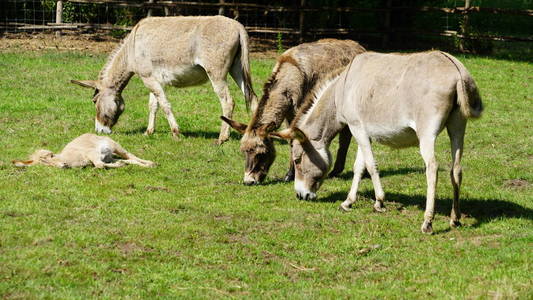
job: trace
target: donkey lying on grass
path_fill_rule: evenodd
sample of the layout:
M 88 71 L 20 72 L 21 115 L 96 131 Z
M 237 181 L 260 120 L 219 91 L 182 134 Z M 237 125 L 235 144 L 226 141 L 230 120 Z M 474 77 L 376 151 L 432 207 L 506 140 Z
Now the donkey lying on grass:
M 102 136 L 98 136 L 94 134 L 83 134 L 67 144 L 63 150 L 57 156 L 48 150 L 37 150 L 31 155 L 29 160 L 14 160 L 12 164 L 21 167 L 40 164 L 62 168 L 68 168 L 83 167 L 91 165 L 97 168 L 115 168 L 124 166 L 128 164 L 133 164 L 145 167 L 153 167 L 155 164 L 151 161 L 141 159 L 127 151 L 109 137 Z M 114 155 L 119 157 L 122 159 L 115 159 Z
M 270 77 L 264 86 L 264 93 L 257 109 L 248 125 L 234 121 L 224 117 L 221 118 L 239 132 L 244 134 L 241 140 L 241 151 L 246 155 L 244 180 L 244 184 L 255 184 L 261 182 L 266 176 L 275 158 L 275 148 L 269 133 L 279 128 L 285 119 L 289 124 L 293 119 L 305 96 L 318 80 L 320 80 L 333 70 L 347 65 L 356 55 L 366 50 L 356 42 L 348 40 L 324 39 L 311 43 L 305 43 L 287 50 L 279 57 Z M 341 173 L 344 168 L 346 154 L 350 143 L 351 135 L 347 127 L 339 137 L 339 148 L 335 167 L 331 174 L 333 176 Z M 291 158 L 289 171 L 285 177 L 285 181 L 290 181 L 294 179 L 294 166 Z
M 154 17 L 141 20 L 109 58 L 96 81 L 71 81 L 77 84 L 95 89 L 93 98 L 96 108 L 95 128 L 97 133 L 109 133 L 125 108 L 121 93 L 133 75 L 138 74 L 146 87 L 150 90 L 148 125 L 145 134 L 154 133 L 156 112 L 159 105 L 163 109 L 174 136 L 179 135 L 179 129 L 164 91 L 164 86 L 184 87 L 198 85 L 210 80 L 214 90 L 221 102 L 223 115 L 228 118 L 232 117 L 234 103 L 228 90 L 227 75 L 228 71 L 244 94 L 247 106 L 252 106 L 252 112 L 257 104 L 257 98 L 252 88 L 248 54 L 248 36 L 243 26 L 236 21 L 222 16 L 211 17 Z M 229 126 L 223 121 L 217 143 L 222 143 L 229 138 Z
M 384 195 L 371 148 L 371 140 L 396 148 L 419 145 L 421 154 L 426 166 L 427 188 L 427 198 L 424 219 L 421 229 L 424 233 L 431 233 L 435 204 L 435 194 L 438 167 L 434 151 L 436 137 L 446 126 L 450 140 L 453 166 L 450 175 L 454 191 L 450 226 L 460 226 L 459 193 L 462 176 L 460 163 L 467 118 L 478 118 L 483 110 L 481 99 L 474 81 L 462 63 L 449 54 L 437 51 L 403 55 L 397 54 L 364 53 L 357 56 L 342 73 L 321 86 L 300 111 L 289 129 L 275 134 L 281 137 L 295 139 L 293 146 L 293 156 L 296 168 L 295 188 L 298 198 L 314 199 L 331 163 L 329 146 L 334 136 L 347 124 L 358 145 L 352 186 L 347 198 L 341 205 L 341 209 L 348 211 L 355 201 L 359 182 L 365 167 L 371 175 L 376 197 L 374 208 L 378 211 L 383 211 Z

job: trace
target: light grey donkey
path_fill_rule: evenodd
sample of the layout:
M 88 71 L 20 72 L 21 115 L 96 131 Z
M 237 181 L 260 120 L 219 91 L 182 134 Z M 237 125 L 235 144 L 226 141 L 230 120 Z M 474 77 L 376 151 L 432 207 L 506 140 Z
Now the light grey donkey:
M 332 139 L 344 126 L 348 126 L 358 145 L 352 186 L 347 198 L 341 205 L 341 209 L 347 211 L 356 200 L 358 186 L 365 167 L 370 174 L 374 188 L 376 200 L 374 206 L 377 211 L 383 211 L 384 194 L 371 147 L 371 141 L 397 148 L 409 147 L 418 145 L 426 167 L 427 196 L 424 220 L 421 229 L 424 233 L 431 233 L 435 209 L 435 195 L 438 168 L 435 156 L 435 142 L 439 133 L 446 127 L 451 143 L 452 169 L 450 175 L 454 193 L 450 225 L 454 227 L 460 225 L 459 192 L 462 178 L 461 159 L 467 118 L 479 118 L 483 109 L 482 102 L 476 84 L 464 65 L 451 55 L 437 51 L 409 54 L 383 54 L 368 52 L 357 55 L 346 70 L 322 84 L 310 97 L 293 122 L 290 128 L 275 134 L 282 137 L 294 139 L 293 154 L 295 165 L 295 187 L 298 198 L 313 199 L 324 179 L 331 164 L 331 156 L 328 149 Z
M 125 107 L 121 94 L 131 77 L 136 73 L 150 91 L 148 124 L 145 134 L 154 133 L 156 112 L 160 105 L 170 125 L 173 137 L 179 136 L 179 128 L 164 91 L 166 84 L 178 87 L 194 86 L 204 83 L 209 79 L 221 103 L 223 116 L 231 119 L 234 107 L 234 102 L 229 92 L 227 78 L 228 71 L 244 94 L 247 106 L 254 110 L 257 104 L 257 98 L 252 88 L 248 52 L 248 36 L 242 24 L 234 20 L 221 16 L 199 16 L 195 17 L 154 17 L 142 19 L 109 57 L 97 80 L 93 81 L 84 81 L 72 80 L 72 83 L 95 89 L 93 98 L 96 108 L 95 128 L 97 133 L 109 133 L 123 111 Z M 222 121 L 219 137 L 217 143 L 221 144 L 229 138 L 230 129 L 228 124 Z

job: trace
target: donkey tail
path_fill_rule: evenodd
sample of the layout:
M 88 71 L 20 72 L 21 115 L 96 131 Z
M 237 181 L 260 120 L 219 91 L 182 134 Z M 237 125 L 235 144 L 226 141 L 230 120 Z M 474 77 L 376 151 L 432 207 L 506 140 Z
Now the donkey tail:
M 457 69 L 459 73 L 459 79 L 456 84 L 457 100 L 459 106 L 462 114 L 466 118 L 479 118 L 483 111 L 483 104 L 476 84 L 474 80 L 464 65 L 454 57 L 446 53 L 440 52 L 445 56 L 454 64 Z
M 250 70 L 249 57 L 249 44 L 248 35 L 243 25 L 239 25 L 240 49 L 240 58 L 242 70 L 244 87 L 243 88 L 246 104 L 248 111 L 251 107 L 252 112 L 256 109 L 258 101 L 255 93 L 252 86 L 252 79 Z

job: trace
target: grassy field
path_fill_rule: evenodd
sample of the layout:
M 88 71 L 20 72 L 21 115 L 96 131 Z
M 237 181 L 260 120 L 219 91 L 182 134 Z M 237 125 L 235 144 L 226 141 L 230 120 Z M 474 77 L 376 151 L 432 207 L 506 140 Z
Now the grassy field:
M 182 90 L 168 88 L 168 94 L 183 134 L 179 142 L 171 139 L 167 123 L 160 112 L 155 135 L 148 137 L 141 135 L 147 123 L 147 92 L 136 76 L 125 91 L 126 110 L 115 127 L 112 137 L 134 154 L 158 163 L 157 168 L 147 169 L 131 166 L 119 169 L 97 170 L 92 168 L 64 170 L 38 166 L 24 169 L 12 167 L 10 160 L 25 158 L 38 147 L 58 151 L 71 139 L 94 128 L 94 107 L 90 99 L 93 92 L 70 84 L 69 79 L 94 79 L 105 62 L 105 55 L 70 52 L 0 52 L 0 297 L 9 298 L 206 298 L 211 297 L 294 298 L 372 298 L 523 299 L 533 297 L 533 188 L 533 70 L 532 63 L 458 56 L 477 80 L 486 108 L 484 117 L 468 124 L 463 165 L 464 177 L 461 201 L 464 227 L 450 230 L 448 224 L 452 193 L 448 175 L 450 162 L 449 140 L 445 132 L 439 137 L 437 151 L 440 164 L 435 235 L 427 236 L 420 233 L 426 188 L 423 162 L 416 147 L 399 151 L 376 145 L 375 153 L 381 172 L 388 212 L 379 214 L 372 211 L 373 190 L 370 180 L 365 179 L 360 188 L 363 197 L 349 214 L 336 210 L 349 191 L 355 153 L 353 144 L 343 177 L 326 181 L 314 202 L 296 200 L 292 184 L 280 182 L 288 163 L 288 145 L 277 143 L 278 157 L 264 185 L 248 187 L 242 184 L 244 162 L 239 150 L 239 136 L 233 133 L 230 141 L 220 147 L 212 145 L 218 135 L 220 106 L 209 84 Z M 252 64 L 255 90 L 259 92 L 274 63 L 274 59 L 253 59 Z M 232 82 L 232 94 L 237 100 L 236 120 L 248 121 L 242 96 Z

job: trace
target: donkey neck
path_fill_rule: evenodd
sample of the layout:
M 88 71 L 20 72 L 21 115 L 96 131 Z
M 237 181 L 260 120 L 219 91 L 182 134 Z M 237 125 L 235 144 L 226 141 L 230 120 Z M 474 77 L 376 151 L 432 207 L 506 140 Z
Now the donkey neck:
M 302 115 L 296 121 L 296 126 L 301 130 L 303 130 L 307 137 L 312 141 L 318 141 L 327 146 L 329 146 L 334 137 L 342 130 L 343 124 L 338 120 L 335 96 L 335 92 L 336 80 L 333 80 L 323 92 L 319 91 L 311 107 Z
M 257 110 L 251 123 L 251 127 L 259 127 L 266 124 L 275 123 L 275 129 L 279 128 L 284 120 L 286 119 L 290 122 L 294 117 L 294 110 L 290 101 L 287 97 L 280 95 L 271 95 L 268 99 L 259 106 Z
M 105 88 L 110 88 L 117 91 L 119 94 L 123 90 L 128 83 L 130 79 L 133 75 L 133 72 L 129 69 L 127 61 L 128 58 L 125 43 L 120 44 L 116 50 L 110 55 L 106 64 L 100 73 L 99 80 Z

